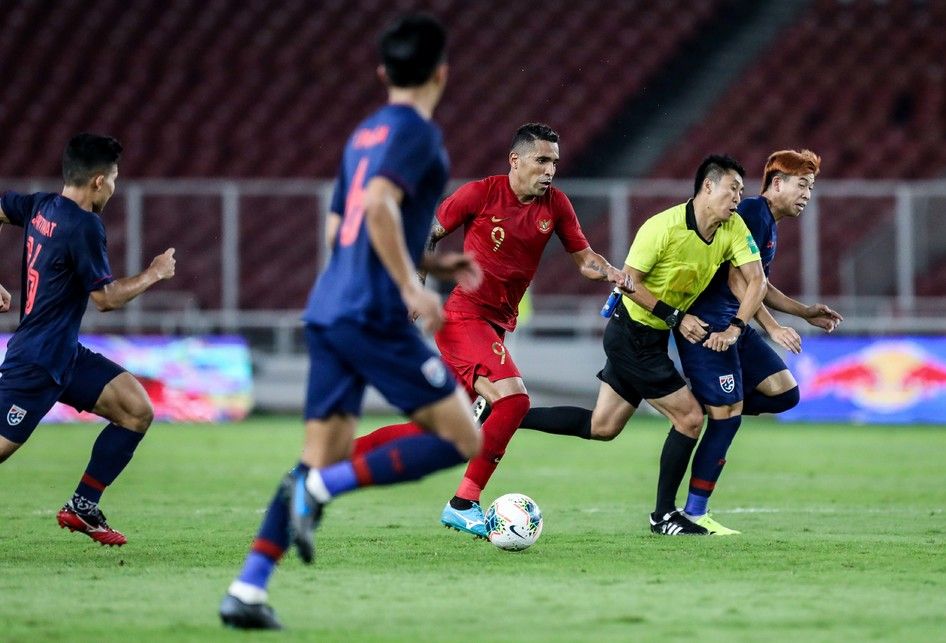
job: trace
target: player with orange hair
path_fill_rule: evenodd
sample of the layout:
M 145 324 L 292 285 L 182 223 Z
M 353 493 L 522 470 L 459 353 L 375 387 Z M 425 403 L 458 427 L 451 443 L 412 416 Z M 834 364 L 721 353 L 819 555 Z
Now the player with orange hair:
M 788 150 L 783 150 L 772 153 L 766 161 L 761 192 L 763 196 L 772 184 L 774 179 L 780 174 L 783 181 L 792 177 L 799 179 L 798 183 L 803 183 L 808 187 L 812 187 L 815 178 L 820 170 L 821 157 L 810 150 L 805 149 L 800 151 Z M 802 203 L 800 209 L 790 209 L 778 212 L 783 216 L 797 217 L 805 207 Z M 802 178 L 811 175 L 810 181 Z M 777 219 L 782 218 L 773 212 Z
M 696 398 L 703 405 L 708 417 L 706 429 L 693 458 L 685 515 L 713 535 L 726 535 L 738 533 L 719 524 L 708 513 L 707 504 L 723 469 L 727 451 L 740 425 L 742 416 L 784 412 L 799 402 L 798 385 L 785 363 L 754 329 L 744 324 L 738 342 L 729 351 L 717 352 L 685 340 L 677 331 L 675 337 L 683 368 Z M 761 195 L 743 199 L 737 209 L 751 232 L 760 251 L 763 267 L 767 276 L 777 248 L 777 225 L 781 220 L 798 218 L 808 204 L 820 166 L 821 157 L 809 150 L 781 150 L 770 155 L 765 163 Z M 843 319 L 839 314 L 823 304 L 806 305 L 786 295 L 770 282 L 762 305 L 754 317 L 773 341 L 793 353 L 801 352 L 801 338 L 793 328 L 779 324 L 765 306 L 798 317 L 831 333 Z M 745 280 L 738 271 L 723 265 L 710 284 L 688 311 L 708 323 L 711 331 L 728 326 L 734 318 L 745 289 Z

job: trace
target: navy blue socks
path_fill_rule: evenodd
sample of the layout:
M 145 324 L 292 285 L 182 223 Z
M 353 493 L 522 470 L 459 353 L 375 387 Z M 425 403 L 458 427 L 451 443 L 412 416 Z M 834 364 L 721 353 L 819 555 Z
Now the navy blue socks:
M 145 435 L 111 423 L 100 432 L 93 446 L 89 463 L 73 497 L 73 504 L 77 501 L 84 506 L 91 506 L 98 503 L 105 488 L 111 484 L 131 460 L 138 445 Z
M 726 454 L 741 424 L 741 415 L 724 419 L 708 419 L 706 429 L 694 456 L 685 513 L 691 516 L 700 516 L 707 513 L 708 500 L 714 489 L 726 462 Z

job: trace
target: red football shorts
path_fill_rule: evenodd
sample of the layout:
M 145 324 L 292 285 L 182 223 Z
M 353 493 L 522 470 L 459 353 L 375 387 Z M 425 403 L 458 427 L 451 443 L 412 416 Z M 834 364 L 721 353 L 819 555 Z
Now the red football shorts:
M 444 312 L 445 322 L 441 330 L 436 333 L 435 340 L 443 358 L 472 399 L 476 397 L 473 387 L 476 377 L 484 377 L 493 382 L 511 377 L 522 377 L 519 370 L 504 344 L 505 331 L 482 318 L 464 313 Z

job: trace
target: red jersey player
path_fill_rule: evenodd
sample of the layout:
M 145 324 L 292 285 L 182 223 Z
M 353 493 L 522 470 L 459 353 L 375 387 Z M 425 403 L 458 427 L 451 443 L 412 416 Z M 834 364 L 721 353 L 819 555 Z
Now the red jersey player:
M 558 134 L 545 124 L 529 123 L 516 130 L 509 155 L 510 174 L 494 176 L 465 184 L 440 205 L 431 236 L 431 245 L 462 225 L 464 229 L 464 251 L 475 258 L 483 270 L 482 284 L 472 292 L 456 286 L 444 306 L 445 324 L 434 337 L 444 359 L 473 398 L 480 394 L 492 409 L 482 428 L 483 444 L 481 452 L 471 460 L 454 497 L 446 504 L 440 519 L 444 525 L 485 538 L 486 533 L 480 501 L 481 493 L 504 454 L 509 441 L 529 409 L 529 398 L 519 370 L 504 343 L 505 333 L 515 329 L 519 302 L 535 274 L 543 252 L 554 232 L 586 278 L 616 284 L 630 293 L 633 289 L 629 277 L 590 248 L 567 195 L 550 186 L 559 160 Z M 420 428 L 410 423 L 381 428 L 355 441 L 355 454 L 362 453 L 388 441 L 418 432 Z

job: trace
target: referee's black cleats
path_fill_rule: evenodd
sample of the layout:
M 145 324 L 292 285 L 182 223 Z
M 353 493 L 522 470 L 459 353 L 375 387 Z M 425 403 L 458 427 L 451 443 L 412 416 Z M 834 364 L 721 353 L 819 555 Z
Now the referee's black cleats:
M 284 493 L 288 495 L 289 505 L 289 527 L 290 541 L 294 545 L 301 560 L 306 564 L 311 564 L 315 556 L 314 530 L 319 526 L 323 512 L 324 504 L 318 501 L 308 490 L 306 486 L 306 476 L 291 471 L 284 480 Z
M 695 535 L 708 535 L 709 533 L 705 528 L 688 519 L 681 511 L 677 510 L 672 512 L 663 514 L 663 517 L 656 513 L 650 514 L 650 527 L 653 534 L 672 536 Z
M 282 629 L 282 625 L 278 619 L 272 607 L 264 603 L 249 604 L 245 603 L 231 594 L 227 594 L 222 601 L 219 612 L 222 623 L 227 626 L 239 629 L 272 630 Z

